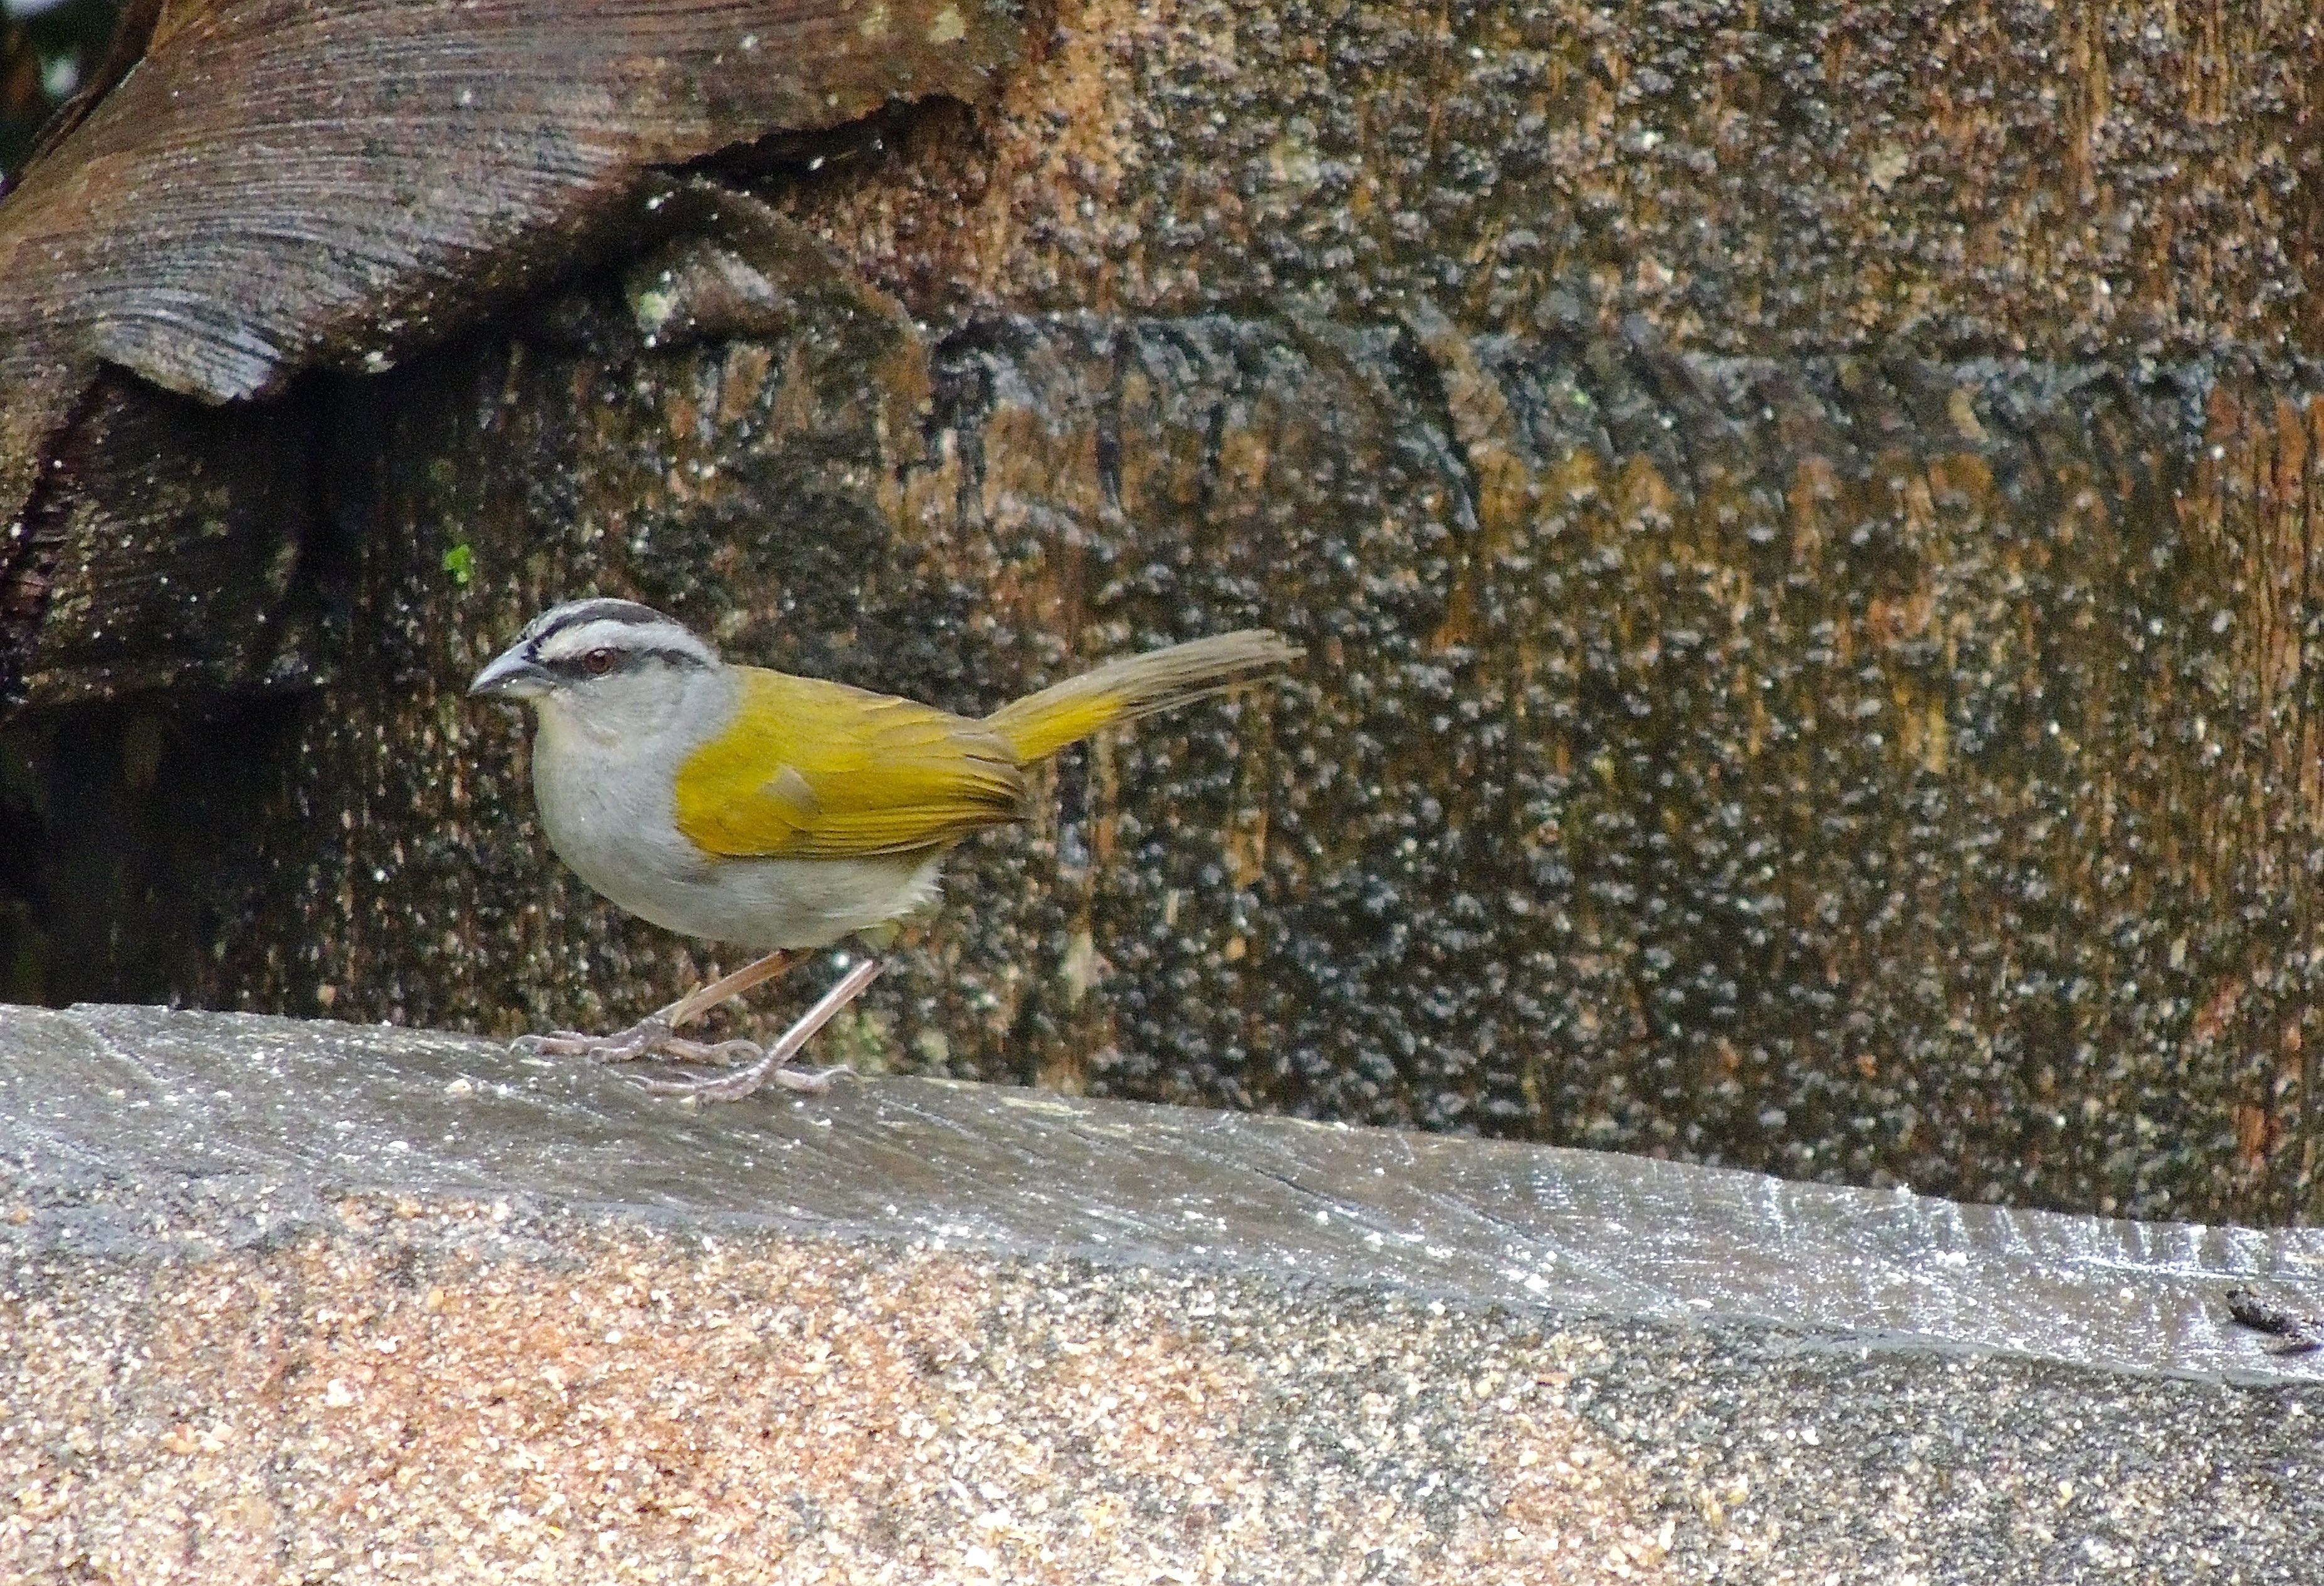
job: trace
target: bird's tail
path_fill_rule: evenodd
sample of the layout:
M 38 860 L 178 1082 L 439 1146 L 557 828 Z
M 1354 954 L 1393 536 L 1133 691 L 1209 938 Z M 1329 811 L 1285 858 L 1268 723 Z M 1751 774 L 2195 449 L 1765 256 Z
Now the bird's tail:
M 1028 766 L 1102 729 L 1223 692 L 1298 658 L 1304 652 L 1270 630 L 1245 630 L 1198 640 L 1119 659 L 1016 701 L 986 718 L 982 724 L 1010 745 L 1020 765 Z

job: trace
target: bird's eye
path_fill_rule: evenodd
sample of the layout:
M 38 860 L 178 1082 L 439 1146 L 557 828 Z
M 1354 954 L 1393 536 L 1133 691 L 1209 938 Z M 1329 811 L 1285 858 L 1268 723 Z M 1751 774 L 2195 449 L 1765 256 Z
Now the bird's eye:
M 607 648 L 598 648 L 587 652 L 583 659 L 583 666 L 586 672 L 593 677 L 604 677 L 613 669 L 616 661 L 613 651 Z

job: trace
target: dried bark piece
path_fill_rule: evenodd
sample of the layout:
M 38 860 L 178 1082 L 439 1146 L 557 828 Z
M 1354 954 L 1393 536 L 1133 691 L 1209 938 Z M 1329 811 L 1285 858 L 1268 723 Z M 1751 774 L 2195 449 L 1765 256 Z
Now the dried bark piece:
M 70 471 L 96 508 L 40 503 L 100 364 L 117 364 L 165 390 L 212 402 L 274 395 L 302 370 L 382 370 L 571 263 L 619 221 L 641 180 L 660 168 L 779 132 L 832 126 L 905 97 L 981 97 L 1016 45 L 1017 22 L 999 0 L 485 0 L 439 8 L 385 0 L 195 0 L 158 9 L 142 57 L 30 168 L 0 212 L 0 688 L 27 667 L 26 647 L 58 576 L 82 563 L 74 547 L 35 543 L 38 525 L 77 516 L 106 521 L 104 467 Z

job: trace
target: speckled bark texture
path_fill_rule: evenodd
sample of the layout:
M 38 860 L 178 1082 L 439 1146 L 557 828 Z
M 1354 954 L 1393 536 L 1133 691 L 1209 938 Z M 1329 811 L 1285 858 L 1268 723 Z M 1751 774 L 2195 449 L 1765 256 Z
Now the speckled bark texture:
M 1648 316 L 1678 346 L 1733 355 L 1856 351 L 1906 335 L 1926 356 L 2186 357 L 2233 346 L 2315 353 L 2324 320 L 2313 265 L 2324 236 L 2315 60 L 2324 19 L 2297 0 L 2202 7 L 2022 0 L 1590 4 L 1562 0 L 1493 3 L 1062 0 L 1045 51 L 1010 79 L 998 116 L 973 138 L 939 124 L 798 189 L 791 201 L 866 270 L 914 301 L 1118 312 L 1277 311 L 1286 295 L 1314 296 L 1351 318 L 1387 314 L 1423 293 L 1472 329 L 1523 330 L 1556 290 Z
M 268 871 L 181 991 L 203 1000 L 515 1029 L 629 1018 L 691 973 L 682 948 L 589 902 L 532 828 L 521 733 L 460 690 L 531 611 L 583 588 L 634 594 L 714 632 L 733 655 L 979 710 L 1122 650 L 1260 622 L 1310 648 L 1296 678 L 1075 753 L 1043 785 L 1031 833 L 978 842 L 955 861 L 946 909 L 872 996 L 860 1042 L 890 1064 L 1113 1093 L 1507 1132 L 2041 1203 L 2281 1218 L 2308 1207 L 2322 1120 L 2311 1108 L 2319 804 L 2302 609 L 2318 411 L 2305 385 L 2235 371 L 2185 384 L 2022 365 L 1682 358 L 1644 337 L 1471 338 L 1428 313 L 1381 329 L 1232 319 L 990 321 L 933 344 L 870 307 L 788 339 L 645 347 L 608 291 L 485 354 L 367 390 L 336 488 L 364 567 L 352 643 L 380 669 L 307 720 L 258 831 Z
M 865 1063 L 1109 1093 L 1489 1132 L 2043 1205 L 2280 1222 L 2318 1213 L 2324 756 L 2314 616 L 2324 402 L 2310 261 L 2321 243 L 2313 6 L 1539 6 L 1062 5 L 1038 17 L 992 106 L 929 106 L 729 158 L 718 175 L 755 199 L 672 180 L 686 221 L 383 379 L 317 382 L 309 503 L 276 631 L 301 636 L 270 705 L 200 717 L 150 694 L 20 725 L 0 791 L 32 837 L 0 837 L 0 876 L 24 875 L 7 950 L 19 994 L 142 996 L 490 1029 L 623 1019 L 672 994 L 702 958 L 588 900 L 532 830 L 520 733 L 458 697 L 466 677 L 541 605 L 595 589 L 663 604 L 734 654 L 978 710 L 1130 647 L 1264 622 L 1308 645 L 1296 678 L 1069 755 L 1043 788 L 1033 828 L 963 851 L 946 908 L 832 1045 Z

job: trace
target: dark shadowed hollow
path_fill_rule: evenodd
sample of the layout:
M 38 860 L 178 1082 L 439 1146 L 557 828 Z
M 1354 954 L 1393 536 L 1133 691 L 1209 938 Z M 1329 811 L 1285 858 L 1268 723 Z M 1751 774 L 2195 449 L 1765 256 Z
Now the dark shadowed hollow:
M 653 209 L 604 225 L 383 373 L 346 344 L 263 402 L 208 407 L 109 366 L 78 391 L 55 454 L 76 482 L 28 509 L 32 550 L 1 545 L 0 992 L 36 1000 L 148 998 L 488 1031 L 623 1020 L 669 996 L 706 956 L 589 899 L 539 838 L 515 721 L 463 698 L 466 678 L 544 604 L 596 591 L 659 604 L 746 659 L 979 710 L 1127 649 L 1264 622 L 1308 647 L 1292 678 L 1071 752 L 1043 784 L 1037 822 L 958 854 L 945 908 L 827 1046 L 858 1065 L 1618 1148 L 1974 1198 L 2157 1216 L 2311 1222 L 2319 1209 L 2319 1028 L 2324 384 L 2316 365 L 2319 154 L 2310 8 L 2264 5 L 2198 28 L 2172 10 L 1832 6 L 1059 6 L 1037 17 L 987 104 L 935 100 L 716 162 L 735 199 L 663 174 Z

